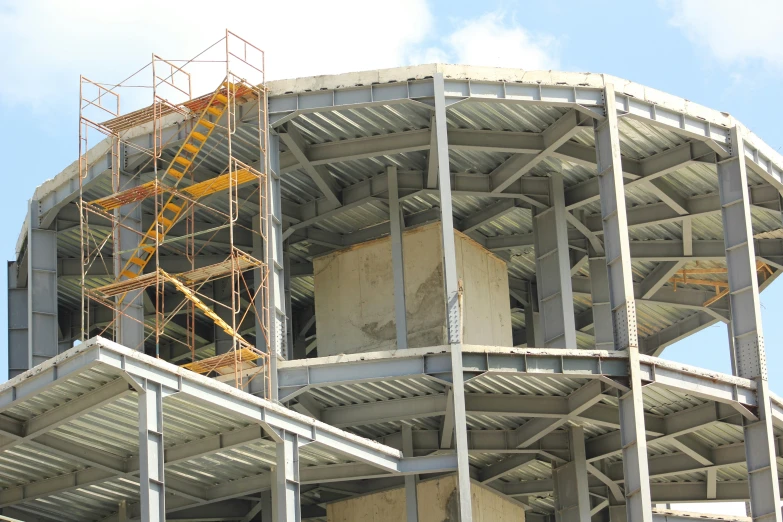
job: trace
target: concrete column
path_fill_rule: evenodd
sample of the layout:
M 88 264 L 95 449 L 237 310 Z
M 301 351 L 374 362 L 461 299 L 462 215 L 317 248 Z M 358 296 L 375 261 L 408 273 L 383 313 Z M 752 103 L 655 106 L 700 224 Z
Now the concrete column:
M 57 282 L 57 232 L 39 228 L 39 202 L 33 199 L 30 204 L 26 261 L 27 261 L 27 297 L 28 353 L 27 368 L 32 368 L 57 355 L 59 335 L 57 316 L 58 311 Z
M 299 472 L 298 439 L 297 434 L 286 432 L 281 432 L 282 441 L 276 444 L 277 448 L 276 465 L 274 473 L 272 497 L 274 518 L 275 522 L 301 522 L 301 514 Z
M 213 298 L 216 302 L 226 306 L 214 305 L 214 312 L 230 326 L 233 320 L 233 313 L 231 309 L 231 302 L 232 298 L 231 291 L 231 277 L 227 277 L 216 280 L 212 283 Z M 215 351 L 216 355 L 224 354 L 232 350 L 234 341 L 233 337 L 221 329 L 217 324 L 213 324 Z
M 598 174 L 609 290 L 609 300 L 612 312 L 614 346 L 616 350 L 627 350 L 629 359 L 629 392 L 622 396 L 619 404 L 624 473 L 627 501 L 627 518 L 636 522 L 652 522 L 651 497 L 644 419 L 634 292 L 633 286 L 619 135 L 614 86 L 608 83 L 604 91 L 606 119 L 596 123 L 595 130 Z
M 533 231 L 536 260 L 536 278 L 543 343 L 542 347 L 551 347 L 576 349 L 575 323 L 567 231 L 566 211 L 563 188 L 562 173 L 552 173 L 550 179 L 550 208 L 542 211 L 533 209 Z
M 114 212 L 115 224 L 113 243 L 114 251 L 120 254 L 114 256 L 114 271 L 115 279 L 119 279 L 121 272 L 129 259 L 137 254 L 136 250 L 143 236 L 142 221 L 142 209 L 140 201 L 117 208 Z M 144 325 L 143 290 L 135 290 L 116 298 L 118 310 L 116 312 L 116 339 L 119 344 L 138 351 L 144 351 Z M 120 184 L 117 190 L 125 190 L 138 185 L 138 177 L 132 177 L 125 175 L 120 175 Z
M 8 321 L 8 378 L 10 379 L 28 370 L 28 335 L 27 289 L 19 287 L 17 281 L 18 266 L 16 262 L 8 262 L 8 285 L 7 289 L 8 295 L 7 303 Z
M 554 469 L 553 474 L 555 493 L 555 514 L 557 522 L 590 522 L 591 514 L 584 436 L 584 430 L 580 427 L 572 426 L 569 430 L 570 462 Z
M 717 170 L 723 223 L 728 275 L 731 316 L 731 332 L 736 372 L 738 376 L 755 380 L 757 384 L 758 421 L 743 420 L 750 496 L 751 514 L 753 520 L 781 522 L 780 498 L 775 447 L 760 307 L 756 264 L 743 140 L 736 125 L 731 131 L 731 155 L 729 159 L 719 162 Z
M 452 366 L 453 398 L 458 485 L 460 522 L 472 522 L 472 514 L 470 484 L 470 469 L 469 464 L 461 345 L 462 341 L 462 331 L 459 289 L 459 283 L 457 278 L 452 199 L 446 114 L 445 83 L 442 73 L 436 73 L 434 80 L 435 124 L 435 134 L 437 142 L 438 184 L 442 229 L 442 246 L 444 258 L 444 277 L 446 301 L 446 314 Z
M 139 394 L 139 448 L 141 515 L 141 522 L 165 522 L 164 450 L 163 439 L 162 400 L 162 388 L 160 384 L 147 381 L 144 385 L 144 392 Z
M 595 341 L 595 348 L 602 350 L 614 350 L 614 345 L 612 317 L 606 259 L 603 252 L 599 254 L 591 251 L 589 259 L 589 268 L 591 289 L 593 320 L 593 330 Z
M 418 522 L 418 509 L 417 486 L 417 475 L 406 475 L 404 480 L 405 482 L 406 506 L 406 522 Z M 403 451 L 403 457 L 414 457 L 413 450 L 412 431 L 410 425 L 403 425 L 401 430 Z
M 397 348 L 403 349 L 408 347 L 407 338 L 407 327 L 405 293 L 403 252 L 402 245 L 402 220 L 399 202 L 399 195 L 396 166 L 389 166 L 387 171 L 389 198 L 391 242 L 392 263 L 394 283 L 395 317 L 397 344 Z

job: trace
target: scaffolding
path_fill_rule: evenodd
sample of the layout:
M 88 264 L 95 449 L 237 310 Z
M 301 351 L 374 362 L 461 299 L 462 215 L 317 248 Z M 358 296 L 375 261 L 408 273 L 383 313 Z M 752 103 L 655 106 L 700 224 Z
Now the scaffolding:
M 198 373 L 233 378 L 236 386 L 247 391 L 255 378 L 253 391 L 271 397 L 269 370 L 270 348 L 269 263 L 271 248 L 267 239 L 270 226 L 268 192 L 268 124 L 263 51 L 227 29 L 223 37 L 191 60 L 166 60 L 153 53 L 151 62 L 118 84 L 105 84 L 80 76 L 79 145 L 79 203 L 81 251 L 81 341 L 98 334 L 160 358 L 162 345 L 169 349 L 168 358 L 184 362 L 183 367 Z M 222 78 L 210 94 L 193 98 L 194 69 L 199 64 L 221 69 Z M 121 94 L 135 100 L 140 89 L 152 93 L 152 105 L 124 114 L 120 111 Z M 218 350 L 217 341 L 207 344 L 197 331 L 206 324 L 230 340 L 230 348 Z M 90 287 L 88 275 L 97 264 L 115 275 L 112 281 Z M 111 171 L 111 188 L 94 184 L 95 170 Z M 111 310 L 111 321 L 98 322 L 95 316 L 102 307 Z M 239 123 L 257 122 L 253 133 L 237 132 Z M 163 266 L 176 257 L 177 271 Z M 132 131 L 141 127 L 149 134 L 145 138 Z M 218 285 L 226 289 L 224 297 L 215 296 Z M 238 235 L 252 240 L 237 241 Z M 208 53 L 220 55 L 208 60 Z

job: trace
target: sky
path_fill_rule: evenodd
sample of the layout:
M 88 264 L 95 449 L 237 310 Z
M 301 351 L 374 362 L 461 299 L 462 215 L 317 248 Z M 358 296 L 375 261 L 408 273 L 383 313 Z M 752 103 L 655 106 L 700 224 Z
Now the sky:
M 734 115 L 777 151 L 783 151 L 780 102 L 783 78 L 783 1 L 761 0 L 743 3 L 732 0 L 640 0 L 633 2 L 602 0 L 499 1 L 413 0 L 379 3 L 351 0 L 242 3 L 240 16 L 226 16 L 221 3 L 192 0 L 186 2 L 142 0 L 130 2 L 34 0 L 0 0 L 0 150 L 6 197 L 0 209 L 0 250 L 8 261 L 15 257 L 15 244 L 33 189 L 68 166 L 77 156 L 79 74 L 100 82 L 117 82 L 148 62 L 153 52 L 170 59 L 187 59 L 222 37 L 225 26 L 265 50 L 267 80 L 434 62 L 607 73 L 643 84 Z M 730 374 L 726 327 L 717 324 L 667 349 L 662 357 Z M 783 303 L 783 282 L 777 280 L 761 296 L 769 374 L 783 376 L 783 323 L 776 314 Z M 149 102 L 149 93 L 137 88 L 123 95 L 123 113 Z M 783 378 L 770 381 L 771 390 L 783 396 Z M 0 356 L 0 379 L 7 375 L 5 355 Z M 199 93 L 211 89 L 209 81 L 193 85 Z M 0 331 L 6 330 L 7 313 L 0 313 Z M 0 276 L 0 295 L 6 295 L 6 278 Z M 721 512 L 738 507 L 712 506 Z M 6 349 L 6 337 L 1 337 L 2 354 Z

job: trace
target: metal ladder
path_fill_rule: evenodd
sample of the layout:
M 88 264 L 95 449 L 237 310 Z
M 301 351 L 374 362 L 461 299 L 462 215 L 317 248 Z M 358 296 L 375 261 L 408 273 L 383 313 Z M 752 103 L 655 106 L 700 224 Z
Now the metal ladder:
M 192 169 L 196 158 L 203 148 L 218 122 L 228 108 L 229 104 L 228 90 L 231 89 L 232 95 L 237 91 L 237 86 L 227 81 L 222 83 L 206 104 L 197 121 L 166 170 L 162 179 L 173 178 L 173 187 L 176 188 L 180 182 Z M 119 280 L 135 278 L 142 274 L 147 264 L 153 259 L 157 242 L 163 239 L 180 217 L 187 204 L 187 199 L 173 192 L 168 198 L 134 252 L 121 271 Z M 214 122 L 207 119 L 210 115 L 214 117 Z

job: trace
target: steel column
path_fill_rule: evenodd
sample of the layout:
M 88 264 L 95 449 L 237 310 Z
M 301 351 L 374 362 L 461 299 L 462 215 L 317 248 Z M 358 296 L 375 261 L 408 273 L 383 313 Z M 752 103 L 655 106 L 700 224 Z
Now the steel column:
M 452 366 L 453 398 L 457 461 L 460 522 L 472 522 L 472 515 L 467 430 L 462 362 L 462 327 L 459 284 L 457 274 L 450 172 L 446 109 L 445 84 L 442 73 L 436 73 L 434 80 L 434 94 L 438 168 L 438 185 L 442 231 L 443 264 L 446 304 L 446 314 Z
M 27 289 L 18 287 L 17 280 L 18 266 L 17 262 L 8 262 L 8 298 L 7 302 L 8 322 L 8 378 L 10 379 L 24 372 L 29 369 L 28 353 L 29 331 L 28 333 Z
M 573 425 L 569 430 L 570 462 L 554 469 L 553 474 L 555 494 L 555 513 L 557 522 L 590 522 L 591 518 L 590 500 L 584 437 L 584 429 Z
M 114 212 L 115 221 L 114 236 L 114 251 L 120 254 L 114 256 L 114 276 L 117 281 L 120 277 L 120 273 L 130 258 L 134 257 L 137 248 L 144 234 L 142 227 L 142 208 L 140 202 L 136 202 L 117 208 Z M 144 352 L 144 323 L 143 290 L 136 290 L 115 298 L 119 304 L 116 311 L 116 325 L 117 331 L 115 337 L 118 343 L 135 350 Z M 139 184 L 139 176 L 133 177 L 121 174 L 117 191 L 129 189 Z
M 614 86 L 607 83 L 604 93 L 606 119 L 595 124 L 595 135 L 600 198 L 609 288 L 609 299 L 612 312 L 614 346 L 616 350 L 629 350 L 629 391 L 620 400 L 619 405 L 628 519 L 637 522 L 652 522 L 651 499 L 644 417 L 634 293 L 632 277 L 619 133 Z
M 590 285 L 592 302 L 593 324 L 593 331 L 596 349 L 614 350 L 614 343 L 612 321 L 612 316 L 606 258 L 603 256 L 593 255 L 592 250 L 589 260 Z
M 406 475 L 404 480 L 406 497 L 406 518 L 407 522 L 418 522 L 418 508 L 417 485 L 417 475 Z M 401 429 L 402 441 L 402 449 L 404 457 L 414 457 L 413 448 L 412 431 L 410 425 L 404 424 Z
M 286 320 L 286 345 L 289 351 L 288 356 L 289 359 L 295 359 L 296 356 L 293 352 L 294 341 L 293 338 L 293 313 L 291 293 L 290 261 L 289 246 L 288 241 L 283 241 L 283 248 L 284 272 L 284 285 Z
M 274 522 L 273 514 L 273 508 L 272 491 L 268 490 L 261 493 L 261 522 Z
M 781 522 L 780 498 L 774 436 L 772 428 L 771 406 L 768 388 L 766 361 L 760 309 L 757 273 L 744 145 L 739 129 L 735 126 L 731 130 L 730 158 L 719 163 L 717 169 L 728 273 L 732 344 L 735 372 L 738 376 L 755 380 L 757 385 L 758 421 L 743 420 L 752 520 L 757 520 Z
M 391 243 L 391 247 L 394 287 L 395 315 L 397 349 L 407 348 L 407 327 L 405 294 L 402 225 L 402 217 L 399 202 L 399 193 L 396 166 L 388 166 L 387 171 L 389 198 Z
M 284 359 L 288 359 L 288 348 L 286 344 L 287 335 L 286 330 L 287 321 L 285 309 L 285 287 L 282 226 L 282 212 L 281 191 L 279 173 L 279 136 L 270 136 L 269 140 L 270 166 L 268 194 L 269 217 L 268 242 L 270 269 L 270 278 L 269 285 L 271 314 L 270 335 L 273 345 L 272 353 L 276 354 Z
M 39 228 L 39 204 L 37 200 L 31 200 L 30 205 L 27 250 L 27 301 L 28 353 L 27 368 L 32 368 L 58 355 L 58 347 L 59 335 L 57 317 L 58 310 L 57 277 L 57 232 Z
M 561 173 L 552 173 L 550 177 L 550 200 L 553 206 L 543 211 L 533 210 L 533 232 L 535 247 L 538 298 L 543 342 L 542 347 L 550 347 L 576 349 L 575 323 L 567 231 L 566 209 L 563 188 L 563 178 Z
M 144 391 L 138 395 L 139 433 L 139 455 L 141 518 L 142 522 L 165 522 L 164 448 L 163 439 L 162 399 L 163 392 L 161 384 L 150 381 L 143 383 Z
M 266 245 L 261 235 L 262 222 L 259 215 L 253 218 L 253 255 L 258 259 L 264 259 L 268 264 L 268 280 L 270 315 L 269 334 L 270 346 L 258 346 L 263 342 L 260 333 L 263 328 L 261 321 L 264 315 L 263 310 L 256 310 L 256 345 L 262 349 L 266 348 L 270 356 L 271 400 L 277 400 L 278 395 L 277 376 L 277 357 L 288 358 L 286 327 L 288 323 L 285 310 L 284 290 L 285 286 L 283 248 L 282 217 L 282 207 L 280 187 L 279 137 L 270 134 L 268 146 L 269 156 L 268 160 L 269 168 L 267 175 L 267 206 L 269 210 Z M 263 381 L 254 378 L 250 386 L 251 393 L 263 392 Z M 255 269 L 254 274 L 256 285 L 260 284 L 262 277 L 262 269 Z
M 214 304 L 214 312 L 230 326 L 234 320 L 231 308 L 231 277 L 213 281 L 212 286 L 212 296 L 216 303 L 220 303 L 222 305 Z M 215 351 L 215 355 L 225 354 L 233 349 L 234 338 L 214 323 L 213 328 Z
M 274 487 L 272 495 L 274 518 L 275 522 L 301 522 L 301 514 L 299 471 L 298 437 L 295 433 L 281 432 L 281 440 L 276 445 L 276 464 L 274 472 L 275 477 L 272 483 Z

